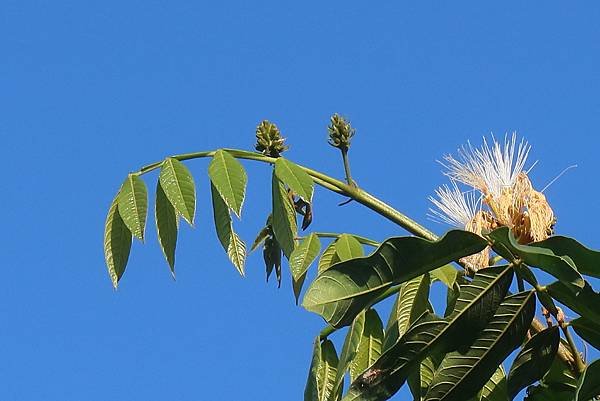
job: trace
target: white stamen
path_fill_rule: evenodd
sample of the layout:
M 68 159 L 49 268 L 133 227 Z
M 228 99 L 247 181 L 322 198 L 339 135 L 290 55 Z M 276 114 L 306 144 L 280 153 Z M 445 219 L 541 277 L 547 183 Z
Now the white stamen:
M 429 199 L 439 210 L 430 208 L 431 213 L 427 216 L 433 220 L 440 223 L 444 223 L 454 227 L 463 228 L 473 219 L 478 209 L 479 200 L 476 198 L 476 194 L 472 191 L 464 193 L 459 189 L 455 182 L 452 182 L 452 189 L 447 184 L 435 190 L 438 200 L 430 195 Z
M 447 164 L 441 163 L 448 171 L 444 173 L 452 179 L 474 187 L 485 193 L 494 196 L 501 196 L 503 188 L 510 188 L 515 184 L 517 177 L 523 170 L 531 147 L 524 139 L 516 146 L 516 133 L 513 133 L 510 138 L 506 134 L 503 146 L 492 136 L 492 142 L 491 147 L 484 136 L 482 149 L 474 148 L 469 142 L 458 150 L 459 160 L 448 154 L 444 158 Z
M 532 169 L 538 164 L 539 160 L 537 160 L 524 172 L 528 175 L 529 175 Z
M 557 180 L 569 170 L 573 168 L 577 168 L 579 166 L 575 164 L 576 165 L 572 165 L 566 168 L 553 179 L 540 191 L 542 193 L 547 189 Z

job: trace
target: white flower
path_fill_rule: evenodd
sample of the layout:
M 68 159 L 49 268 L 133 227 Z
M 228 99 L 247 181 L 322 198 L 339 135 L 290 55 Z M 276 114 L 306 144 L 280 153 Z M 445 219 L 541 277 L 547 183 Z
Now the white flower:
M 439 200 L 430 195 L 429 199 L 438 209 L 430 209 L 429 217 L 434 220 L 443 223 L 459 228 L 464 229 L 473 219 L 478 210 L 479 200 L 475 195 L 474 191 L 463 193 L 453 180 L 451 189 L 447 184 L 435 190 L 436 194 Z
M 517 148 L 516 136 L 514 132 L 509 138 L 507 134 L 502 147 L 492 135 L 492 143 L 491 147 L 483 137 L 483 146 L 479 149 L 475 148 L 469 143 L 458 150 L 458 160 L 449 154 L 444 157 L 446 164 L 440 163 L 448 170 L 444 174 L 451 178 L 480 190 L 486 196 L 500 197 L 505 188 L 513 188 L 518 176 L 523 170 L 531 147 L 525 140 L 521 140 Z

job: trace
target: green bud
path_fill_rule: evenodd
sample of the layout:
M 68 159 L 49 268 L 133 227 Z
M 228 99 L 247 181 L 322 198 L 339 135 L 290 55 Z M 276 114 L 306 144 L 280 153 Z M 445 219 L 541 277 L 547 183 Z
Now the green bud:
M 351 127 L 350 122 L 343 117 L 336 113 L 330 119 L 331 123 L 328 127 L 329 137 L 329 144 L 333 146 L 342 150 L 348 150 L 351 143 L 351 139 L 355 133 L 355 129 Z
M 256 137 L 257 141 L 255 147 L 256 150 L 267 156 L 278 157 L 289 148 L 284 144 L 285 138 L 282 137 L 280 131 L 276 125 L 264 119 L 256 128 Z

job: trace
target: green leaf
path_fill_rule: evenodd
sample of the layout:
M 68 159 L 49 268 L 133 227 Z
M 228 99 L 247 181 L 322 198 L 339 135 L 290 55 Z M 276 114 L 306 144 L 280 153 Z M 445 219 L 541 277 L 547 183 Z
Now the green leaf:
M 214 220 L 217 236 L 229 258 L 240 274 L 244 277 L 244 268 L 246 256 L 246 248 L 244 243 L 233 230 L 232 222 L 229 209 L 225 202 L 216 188 L 211 181 L 211 190 L 213 209 Z
M 365 313 L 364 311 L 355 318 L 347 332 L 347 334 L 342 349 L 342 351 L 337 369 L 337 375 L 335 381 L 335 393 L 339 392 L 343 387 L 343 381 L 345 373 L 350 367 L 357 353 L 360 342 L 363 336 L 365 324 Z
M 430 285 L 430 278 L 428 272 L 422 276 L 416 278 L 403 284 L 403 287 L 399 296 L 396 308 L 396 314 L 398 325 L 399 337 L 403 335 L 411 324 L 424 312 L 428 310 L 429 289 Z
M 561 358 L 556 356 L 551 367 L 542 380 L 541 384 L 554 390 L 555 391 L 565 391 L 570 392 L 574 395 L 577 388 L 577 378 L 569 365 Z
M 339 261 L 336 251 L 335 242 L 338 240 L 336 239 L 329 244 L 325 249 L 320 258 L 318 264 L 318 273 L 320 274 L 324 271 L 328 269 L 332 266 Z
M 382 350 L 382 346 L 384 334 L 383 329 L 383 324 L 377 312 L 373 309 L 368 309 L 365 313 L 365 319 L 363 331 L 356 353 L 350 364 L 350 376 L 352 381 L 360 374 L 366 370 L 370 366 L 380 357 Z
M 453 266 L 451 264 L 447 264 L 437 269 L 432 270 L 430 273 L 432 282 L 438 280 L 445 284 L 447 288 L 452 288 L 457 279 L 461 275 L 457 269 Z
M 573 401 L 575 398 L 575 393 L 577 389 L 578 380 L 568 364 L 557 355 L 550 369 L 541 381 L 539 385 L 528 387 L 526 401 Z
M 320 240 L 316 234 L 311 233 L 293 250 L 289 260 L 289 264 L 292 274 L 294 294 L 297 302 L 308 269 L 320 252 L 321 246 Z
M 550 386 L 542 384 L 528 387 L 527 391 L 527 395 L 524 400 L 527 401 L 574 401 L 575 396 L 574 391 L 569 391 L 559 386 L 554 385 Z
M 506 375 L 503 367 L 501 364 L 488 381 L 477 394 L 467 401 L 508 401 L 508 395 Z
M 543 241 L 530 244 L 530 246 L 538 247 L 547 249 L 551 251 L 556 255 L 563 256 L 568 256 L 575 264 L 579 273 L 598 278 L 600 278 L 600 252 L 588 248 L 578 242 L 574 239 L 568 237 L 558 236 L 552 236 Z
M 263 228 L 262 228 L 260 232 L 257 235 L 257 236 L 252 244 L 250 251 L 252 252 L 253 251 L 265 241 L 270 235 L 271 229 L 267 226 Z
M 157 181 L 155 215 L 158 239 L 162 250 L 169 265 L 172 274 L 174 275 L 175 259 L 175 252 L 178 233 L 178 218 L 172 205 L 169 201 L 159 181 Z
M 533 291 L 527 291 L 506 298 L 500 305 L 494 316 L 472 344 L 466 350 L 456 351 L 447 354 L 436 372 L 432 383 L 425 397 L 425 401 L 462 401 L 474 395 L 481 389 L 494 373 L 501 362 L 510 355 L 512 351 L 520 345 L 534 316 L 535 310 L 535 296 Z
M 343 261 L 359 257 L 364 256 L 364 251 L 362 246 L 358 240 L 353 236 L 349 234 L 341 234 L 335 242 L 335 248 L 339 261 Z
M 582 317 L 576 319 L 571 321 L 571 325 L 579 336 L 581 337 L 587 342 L 600 351 L 600 325 L 595 321 Z
M 539 268 L 552 275 L 564 283 L 575 287 L 584 288 L 584 280 L 578 272 L 570 258 L 556 255 L 549 249 L 519 244 L 507 227 L 500 227 L 487 235 L 493 242 L 492 248 L 500 255 L 510 260 L 515 256 L 522 260 L 526 265 Z
M 239 161 L 226 151 L 217 149 L 208 168 L 208 173 L 212 183 L 216 188 L 228 207 L 239 217 L 240 217 L 245 195 L 247 180 L 247 175 L 242 165 Z
M 246 251 L 246 246 L 243 240 L 233 231 L 232 231 L 229 245 L 227 251 L 228 256 L 230 260 L 237 269 L 240 275 L 244 276 L 245 272 L 244 271 L 245 262 L 247 254 Z
M 468 284 L 468 280 L 463 276 L 457 276 L 452 286 L 447 288 L 446 297 L 446 307 L 444 313 L 444 317 L 449 316 L 453 311 L 456 305 L 456 301 L 460 295 L 461 285 Z
M 319 401 L 319 393 L 317 377 L 318 377 L 320 373 L 321 359 L 321 343 L 320 338 L 321 337 L 317 336 L 314 342 L 312 359 L 306 384 L 304 394 L 304 401 Z
M 476 307 L 471 308 L 471 317 L 465 327 L 465 331 L 461 334 L 466 342 L 472 340 L 468 337 L 475 334 L 484 328 L 487 321 L 493 316 L 494 312 L 498 306 L 499 301 L 506 295 L 513 279 L 513 270 L 508 266 L 494 266 L 478 271 L 471 282 L 467 282 L 460 286 L 460 293 L 455 303 L 453 312 L 448 315 L 447 319 L 451 320 L 456 316 L 460 316 L 464 310 L 481 298 L 481 302 L 476 302 Z
M 484 327 L 489 319 L 493 316 L 507 291 L 512 278 L 512 270 L 505 267 L 484 268 L 476 274 L 471 287 L 466 288 L 461 296 L 463 301 L 453 314 L 448 319 L 442 319 L 426 312 L 410 326 L 406 333 L 394 344 L 368 369 L 354 380 L 344 400 L 376 401 L 385 400 L 394 394 L 427 356 L 441 354 L 454 350 L 471 340 L 464 334 L 469 331 Z M 471 300 L 468 304 L 467 299 Z
M 339 363 L 338 357 L 333 343 L 329 340 L 325 340 L 321 345 L 321 355 L 318 374 L 317 377 L 318 401 L 333 401 L 337 399 L 338 395 L 335 388 L 335 382 L 337 374 L 337 367 Z
M 159 180 L 167 197 L 175 209 L 177 213 L 183 217 L 192 226 L 194 221 L 196 199 L 195 186 L 193 178 L 190 172 L 185 165 L 175 158 L 166 158 L 162 163 L 162 167 L 159 176 Z
M 222 198 L 215 186 L 211 182 L 211 195 L 212 199 L 214 223 L 217 236 L 222 246 L 226 252 L 228 251 L 232 232 L 232 222 L 228 207 Z
M 550 368 L 556 355 L 558 349 L 560 338 L 560 334 L 557 326 L 553 326 L 542 331 L 534 335 L 523 347 L 515 359 L 510 370 L 508 380 L 508 389 L 511 400 L 518 394 L 520 390 L 542 378 Z
M 147 214 L 148 197 L 145 183 L 140 177 L 134 174 L 129 174 L 122 185 L 118 197 L 118 207 L 119 213 L 125 224 L 135 237 L 143 241 Z
M 588 365 L 584 372 L 580 378 L 578 383 L 578 387 L 576 393 L 576 397 L 575 401 L 587 401 L 597 396 L 600 396 L 600 360 L 597 360 L 592 363 Z
M 295 239 L 297 235 L 297 226 L 295 209 L 282 182 L 277 177 L 273 172 L 272 179 L 272 205 L 273 209 L 272 216 L 272 226 L 275 237 L 288 260 L 295 246 Z
M 104 250 L 105 258 L 110 278 L 115 289 L 117 288 L 118 282 L 124 273 L 130 252 L 132 239 L 132 234 L 125 224 L 118 211 L 118 195 L 113 201 L 109 209 L 105 224 L 104 239 Z
M 410 280 L 402 285 L 392 309 L 387 323 L 385 340 L 383 348 L 386 350 L 392 345 L 405 333 L 409 326 L 419 317 L 428 310 L 428 306 L 430 282 L 429 274 L 428 273 Z
M 420 401 L 426 393 L 432 380 L 437 367 L 441 362 L 442 356 L 438 355 L 430 355 L 423 360 L 420 365 L 418 370 L 413 371 L 409 376 L 407 380 L 409 387 L 415 401 Z
M 465 231 L 453 230 L 437 241 L 433 242 L 415 237 L 397 237 L 386 240 L 368 257 L 357 258 L 338 263 L 318 275 L 306 292 L 303 304 L 306 309 L 319 314 L 330 324 L 335 327 L 341 327 L 349 324 L 361 310 L 392 285 L 405 282 L 450 262 L 480 251 L 487 246 L 487 242 L 477 235 Z
M 586 281 L 583 289 L 577 292 L 561 282 L 554 282 L 546 287 L 549 294 L 553 298 L 569 308 L 581 316 L 589 319 L 593 321 L 600 321 L 600 311 L 597 305 L 600 305 L 600 294 L 594 291 L 588 282 Z
M 264 242 L 263 254 L 263 258 L 265 263 L 266 277 L 267 283 L 274 268 L 275 270 L 278 283 L 278 287 L 280 286 L 281 272 L 281 249 L 279 245 L 275 239 L 269 236 Z
M 408 332 L 389 349 L 382 353 L 380 357 L 366 370 L 355 379 L 342 401 L 382 401 L 388 399 L 397 392 L 404 383 L 409 375 L 418 367 L 420 362 L 428 355 L 442 350 L 442 345 L 448 346 L 452 345 L 457 346 L 458 336 L 454 335 L 450 336 L 446 333 L 452 332 L 451 327 L 457 327 L 456 322 L 451 322 L 438 318 L 431 314 L 426 313 L 412 325 Z M 443 337 L 448 337 L 448 341 L 441 341 Z M 450 344 L 451 340 L 455 340 L 455 344 Z
M 276 159 L 274 172 L 278 179 L 285 184 L 298 196 L 306 202 L 311 203 L 314 189 L 314 184 L 312 179 L 304 170 L 294 163 L 282 157 Z
M 508 396 L 507 381 L 505 371 L 501 364 L 496 370 L 492 376 L 480 391 L 475 399 L 478 401 L 508 401 Z

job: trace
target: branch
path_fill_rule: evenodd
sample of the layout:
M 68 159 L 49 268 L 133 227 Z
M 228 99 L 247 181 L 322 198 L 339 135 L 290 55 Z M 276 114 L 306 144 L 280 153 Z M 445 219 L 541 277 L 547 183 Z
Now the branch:
M 366 245 L 374 247 L 378 247 L 382 244 L 381 243 L 365 237 L 353 234 L 348 234 L 355 238 L 358 242 L 364 245 Z M 314 234 L 318 236 L 320 238 L 338 238 L 341 234 L 342 233 L 322 232 L 314 232 Z
M 347 184 L 318 171 L 299 165 L 299 166 L 312 177 L 315 183 L 327 189 L 342 195 L 349 197 L 374 211 L 382 216 L 404 228 L 409 232 L 417 236 L 433 241 L 439 239 L 436 235 L 405 215 L 390 206 L 367 192 L 363 190 Z M 276 158 L 265 156 L 259 153 L 235 149 L 222 149 L 227 151 L 233 156 L 239 159 L 251 160 L 271 164 L 275 163 Z M 202 158 L 212 157 L 216 151 L 206 151 L 170 156 L 181 161 Z M 137 174 L 141 175 L 157 169 L 161 167 L 162 161 L 143 166 Z
M 438 236 L 399 211 L 364 190 L 348 184 L 315 170 L 299 165 L 302 169 L 310 175 L 316 184 L 324 188 L 348 197 L 365 206 L 382 216 L 400 226 L 414 235 L 432 241 L 438 240 Z M 259 153 L 235 149 L 222 149 L 239 159 L 251 160 L 274 165 L 276 159 Z M 212 157 L 216 151 L 204 151 L 170 156 L 180 161 Z M 571 366 L 576 363 L 577 373 L 581 367 L 575 356 L 561 344 L 558 354 L 560 358 Z M 143 166 L 136 174 L 140 175 L 148 173 L 161 167 L 162 161 Z M 400 286 L 390 288 L 373 302 L 375 304 L 399 291 Z M 535 318 L 530 329 L 536 333 L 544 326 Z M 321 333 L 321 337 L 324 338 L 334 331 L 333 327 L 328 326 Z M 573 354 L 578 355 L 576 348 L 573 348 Z

